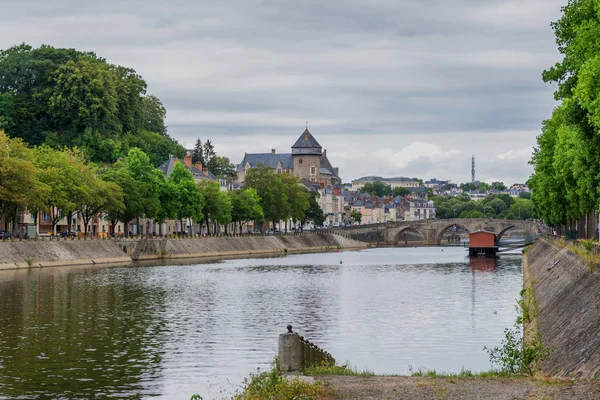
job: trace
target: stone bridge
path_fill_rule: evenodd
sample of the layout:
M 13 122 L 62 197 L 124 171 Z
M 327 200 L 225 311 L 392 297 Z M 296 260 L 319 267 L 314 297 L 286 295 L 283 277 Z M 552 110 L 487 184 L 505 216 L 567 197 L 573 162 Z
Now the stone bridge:
M 440 245 L 444 234 L 452 227 L 462 227 L 470 233 L 482 230 L 493 232 L 497 235 L 498 241 L 509 229 L 516 229 L 524 231 L 529 234 L 536 234 L 540 232 L 540 226 L 537 222 L 531 221 L 496 219 L 434 219 L 436 220 L 402 221 L 375 224 L 359 225 L 346 227 L 341 229 L 344 234 L 354 239 L 366 242 L 389 243 L 395 243 L 403 240 L 402 235 L 405 232 L 413 232 L 423 237 L 424 245 Z

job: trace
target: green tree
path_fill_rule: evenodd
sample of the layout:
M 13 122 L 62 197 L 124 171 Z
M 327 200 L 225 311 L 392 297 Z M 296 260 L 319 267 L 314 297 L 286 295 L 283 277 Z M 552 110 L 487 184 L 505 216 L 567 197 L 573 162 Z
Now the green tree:
M 60 150 L 55 150 L 46 145 L 35 149 L 36 163 L 38 170 L 38 179 L 48 187 L 48 195 L 45 201 L 45 205 L 44 209 L 51 211 L 54 207 L 57 211 L 52 213 L 52 230 L 54 233 L 56 224 L 65 216 L 68 220 L 68 232 L 71 228 L 71 217 L 76 208 L 78 199 L 81 199 L 89 195 L 89 188 L 84 181 L 83 172 L 86 168 L 83 156 L 79 151 L 66 149 Z
M 287 208 L 288 212 L 282 219 L 286 221 L 285 229 L 286 233 L 288 229 L 287 220 L 290 219 L 295 223 L 304 220 L 305 216 L 305 212 L 309 207 L 309 195 L 305 187 L 300 182 L 300 178 L 287 174 L 277 175 L 284 185 L 287 199 L 288 199 L 289 208 Z
M 492 182 L 491 187 L 491 189 L 500 191 L 504 191 L 508 189 L 507 188 L 503 182 L 495 181 L 497 182 Z
M 167 187 L 173 190 L 173 196 L 172 207 L 170 207 L 172 211 L 172 215 L 180 221 L 181 233 L 185 231 L 184 219 L 191 219 L 197 221 L 201 220 L 203 217 L 204 198 L 197 186 L 190 171 L 182 164 L 178 162 L 175 165 L 172 172 L 167 179 L 170 183 Z
M 216 176 L 227 180 L 231 180 L 237 178 L 236 166 L 230 162 L 229 158 L 221 156 L 214 156 L 208 164 L 207 166 L 210 172 L 211 172 Z
M 278 174 L 274 174 L 269 168 L 263 165 L 250 169 L 246 175 L 246 179 L 244 188 L 254 188 L 261 200 L 261 206 L 263 210 L 266 221 L 276 223 L 290 215 L 290 206 L 288 202 L 285 185 Z
M 264 213 L 260 204 L 260 198 L 254 188 L 249 188 L 244 190 L 237 190 L 228 192 L 231 200 L 232 208 L 232 222 L 239 223 L 239 232 L 242 233 L 243 225 L 250 221 L 261 222 L 264 220 Z
M 519 194 L 519 198 L 524 199 L 530 199 L 531 197 L 531 193 L 529 192 L 520 192 Z
M 207 139 L 204 144 L 203 148 L 204 154 L 204 160 L 207 166 L 209 166 L 209 170 L 210 170 L 210 166 L 212 159 L 216 156 L 216 152 L 213 145 L 211 141 Z
M 161 101 L 156 96 L 148 95 L 142 98 L 142 130 L 158 133 L 162 135 L 167 135 L 167 126 L 165 125 L 166 113 L 166 109 Z
M 308 221 L 312 221 L 315 226 L 323 226 L 326 218 L 323 211 L 319 205 L 316 199 L 320 196 L 317 191 L 311 190 L 309 194 L 308 200 L 309 206 L 305 213 L 302 223 L 303 226 L 307 224 Z
M 519 220 L 525 220 L 533 218 L 534 211 L 533 210 L 533 204 L 531 200 L 518 198 L 515 201 L 506 212 L 506 218 L 510 219 Z
M 82 174 L 83 183 L 88 189 L 81 193 L 81 197 L 76 199 L 76 210 L 80 213 L 84 226 L 84 234 L 87 236 L 90 220 L 97 215 L 101 215 L 115 212 L 115 210 L 124 208 L 123 199 L 124 194 L 120 186 L 113 182 L 105 181 L 97 177 L 98 172 L 94 165 L 87 165 L 83 167 Z
M 82 59 L 78 61 L 69 61 L 57 68 L 52 77 L 54 84 L 48 103 L 49 112 L 59 128 L 81 130 L 89 127 L 95 130 L 122 132 L 122 125 L 118 118 L 118 103 L 116 78 L 112 73 L 107 65 L 86 59 Z
M 376 181 L 372 182 L 368 182 L 359 190 L 363 193 L 368 193 L 374 196 L 383 197 L 392 194 L 391 186 L 380 181 Z
M 228 224 L 232 219 L 232 203 L 230 198 L 227 193 L 220 190 L 220 186 L 218 182 L 209 180 L 202 180 L 198 186 L 204 199 L 202 213 L 204 217 L 204 221 L 207 227 L 207 231 L 209 235 L 211 234 L 210 225 L 211 222 L 215 222 L 221 224 Z
M 0 219 L 4 218 L 11 221 L 16 222 L 20 212 L 33 208 L 39 209 L 47 203 L 47 199 L 49 195 L 49 189 L 46 185 L 39 181 L 38 171 L 35 162 L 35 156 L 32 150 L 28 148 L 20 139 L 10 139 L 4 134 L 0 132 Z
M 352 210 L 351 213 L 350 217 L 351 221 L 356 222 L 360 224 L 362 219 L 362 214 L 357 210 Z
M 204 155 L 204 151 L 201 139 L 199 137 L 196 141 L 192 155 L 192 161 L 194 164 L 198 162 L 202 163 L 203 167 L 207 165 L 205 161 Z
M 404 197 L 406 195 L 410 194 L 412 192 L 407 188 L 401 187 L 397 187 L 392 190 L 392 194 L 395 198 L 396 196 L 400 196 Z
M 481 211 L 473 209 L 474 210 L 464 211 L 460 213 L 459 218 L 463 219 L 478 218 L 485 218 L 485 214 Z

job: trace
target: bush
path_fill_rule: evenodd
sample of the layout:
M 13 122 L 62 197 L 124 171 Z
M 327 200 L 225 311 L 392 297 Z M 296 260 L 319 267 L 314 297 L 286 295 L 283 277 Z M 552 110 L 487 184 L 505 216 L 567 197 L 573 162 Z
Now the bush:
M 516 325 L 512 328 L 508 328 L 504 330 L 505 337 L 500 346 L 492 349 L 484 348 L 489 354 L 491 363 L 495 365 L 499 365 L 501 372 L 509 374 L 521 374 L 525 373 L 533 376 L 534 368 L 535 364 L 546 359 L 550 356 L 552 349 L 544 346 L 538 336 L 525 343 L 519 327 Z
M 273 363 L 271 371 L 259 372 L 250 375 L 250 377 L 244 379 L 242 391 L 233 397 L 234 400 L 257 399 L 268 399 L 291 400 L 295 399 L 312 400 L 316 400 L 325 398 L 325 391 L 320 382 L 312 383 L 305 382 L 297 378 L 290 380 L 282 377 L 280 373 L 277 358 Z

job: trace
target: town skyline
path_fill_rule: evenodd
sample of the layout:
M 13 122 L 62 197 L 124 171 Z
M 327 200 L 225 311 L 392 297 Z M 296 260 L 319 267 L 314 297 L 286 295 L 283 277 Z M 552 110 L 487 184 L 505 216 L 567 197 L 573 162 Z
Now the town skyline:
M 165 102 L 170 135 L 189 148 L 197 137 L 213 139 L 219 153 L 239 164 L 244 152 L 266 152 L 273 148 L 287 150 L 289 140 L 301 133 L 308 118 L 310 129 L 343 172 L 344 182 L 369 174 L 385 176 L 401 175 L 468 181 L 470 177 L 470 156 L 475 154 L 479 181 L 524 182 L 532 172 L 529 160 L 543 120 L 549 118 L 556 104 L 551 98 L 556 86 L 543 84 L 540 73 L 560 60 L 549 21 L 558 20 L 563 0 L 492 1 L 484 4 L 455 0 L 446 1 L 443 5 L 384 1 L 374 3 L 348 2 L 259 3 L 230 1 L 212 5 L 182 0 L 170 6 L 158 1 L 147 1 L 141 9 L 134 4 L 108 0 L 101 3 L 29 0 L 8 6 L 0 32 L 0 49 L 22 42 L 93 51 L 111 61 L 134 69 L 148 81 L 149 92 Z

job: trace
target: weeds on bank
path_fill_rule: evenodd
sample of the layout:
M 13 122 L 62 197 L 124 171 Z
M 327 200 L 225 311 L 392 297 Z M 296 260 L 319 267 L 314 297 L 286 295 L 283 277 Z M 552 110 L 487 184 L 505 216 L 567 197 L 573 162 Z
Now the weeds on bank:
M 289 400 L 297 399 L 310 400 L 318 400 L 326 398 L 326 393 L 324 387 L 320 382 L 310 383 L 303 381 L 298 378 L 290 379 L 283 377 L 280 372 L 277 358 L 273 361 L 271 370 L 262 372 L 251 373 L 249 377 L 244 379 L 243 386 L 240 392 L 233 396 L 232 400 L 268 399 Z
M 339 375 L 350 376 L 359 376 L 366 377 L 375 376 L 374 372 L 369 370 L 359 371 L 355 368 L 350 367 L 348 364 L 341 365 L 337 365 L 324 361 L 320 364 L 316 364 L 305 369 L 304 375 L 309 376 Z
M 462 369 L 459 373 L 437 372 L 435 369 L 431 370 L 419 368 L 417 371 L 413 371 L 412 366 L 409 366 L 409 370 L 411 374 L 411 376 L 416 377 L 444 378 L 479 378 L 502 377 L 507 377 L 510 375 L 502 371 L 494 370 L 480 372 L 473 372 L 466 369 Z
M 582 260 L 586 263 L 591 273 L 597 272 L 600 265 L 600 254 L 596 253 L 593 249 L 599 244 L 592 239 L 587 240 L 579 240 L 575 242 L 567 242 L 563 240 L 558 240 L 554 242 L 572 253 L 577 255 Z
M 534 328 L 535 332 L 529 340 L 525 341 L 522 331 L 526 324 L 532 323 L 538 311 L 538 307 L 533 287 L 529 286 L 522 289 L 520 293 L 520 298 L 517 302 L 517 307 L 518 315 L 514 327 L 504 329 L 504 338 L 500 346 L 492 348 L 483 347 L 488 352 L 491 364 L 500 366 L 500 372 L 507 375 L 524 374 L 534 376 L 534 369 L 536 364 L 547 359 L 554 349 L 543 345 L 538 331 Z

